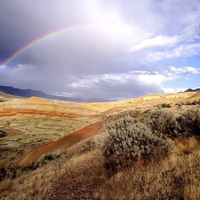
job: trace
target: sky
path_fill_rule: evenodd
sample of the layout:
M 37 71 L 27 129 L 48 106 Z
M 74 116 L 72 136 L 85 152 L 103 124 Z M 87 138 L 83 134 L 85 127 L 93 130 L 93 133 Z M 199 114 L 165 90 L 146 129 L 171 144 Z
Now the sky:
M 16 88 L 40 90 L 49 94 L 59 95 L 76 98 L 98 98 L 112 100 L 128 99 L 150 94 L 156 94 L 181 92 L 189 88 L 200 88 L 200 0 L 102 0 L 15 0 L 0 0 L 0 85 L 18 87 Z

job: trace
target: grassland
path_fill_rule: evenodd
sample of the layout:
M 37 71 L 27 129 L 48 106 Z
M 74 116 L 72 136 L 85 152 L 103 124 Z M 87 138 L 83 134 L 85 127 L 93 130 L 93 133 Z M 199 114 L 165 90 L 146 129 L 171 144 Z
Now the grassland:
M 3 166 L 13 163 L 19 164 L 30 163 L 30 160 L 37 159 L 43 154 L 47 154 L 52 152 L 60 156 L 56 159 L 34 170 L 27 172 L 19 168 L 17 178 L 12 178 L 12 174 L 7 179 L 0 182 L 0 199 L 78 199 L 99 199 L 103 200 L 116 199 L 145 199 L 149 200 L 160 199 L 189 199 L 193 200 L 200 199 L 200 143 L 199 139 L 194 137 L 186 138 L 175 138 L 172 153 L 167 157 L 161 160 L 155 160 L 151 162 L 146 162 L 143 160 L 139 160 L 130 167 L 122 170 L 108 177 L 105 167 L 105 158 L 101 149 L 96 141 L 97 136 L 104 133 L 104 124 L 128 113 L 138 120 L 143 121 L 150 111 L 164 107 L 163 109 L 170 110 L 177 116 L 189 109 L 194 108 L 199 108 L 199 102 L 200 97 L 199 93 L 194 92 L 192 93 L 184 93 L 165 95 L 151 95 L 143 97 L 116 102 L 100 103 L 78 103 L 56 102 L 38 99 L 39 98 L 21 99 L 16 99 L 0 103 L 0 129 L 6 132 L 7 136 L 0 138 L 0 145 L 1 155 L 0 164 Z M 163 104 L 171 105 L 165 108 Z
M 5 102 L 1 102 L 0 107 L 0 129 L 6 132 L 8 136 L 0 138 L 0 143 L 1 155 L 0 166 L 3 166 L 13 160 L 18 158 L 31 151 L 49 142 L 57 140 L 86 126 L 99 120 L 100 116 L 98 116 L 99 108 L 94 104 L 89 105 L 72 103 L 54 102 L 36 98 L 33 98 L 26 99 L 14 99 Z
M 63 158 L 62 159 L 51 163 L 28 174 L 22 175 L 14 180 L 8 179 L 0 183 L 0 195 L 1 199 L 54 199 L 139 199 L 188 199 L 197 200 L 200 196 L 200 173 L 199 175 L 200 165 L 199 161 L 200 157 L 199 141 L 192 139 L 177 141 L 173 152 L 171 156 L 159 162 L 153 162 L 145 164 L 141 161 L 136 163 L 130 168 L 117 173 L 110 178 L 108 178 L 103 167 L 105 161 L 103 156 L 101 150 L 97 149 L 75 156 L 71 159 Z

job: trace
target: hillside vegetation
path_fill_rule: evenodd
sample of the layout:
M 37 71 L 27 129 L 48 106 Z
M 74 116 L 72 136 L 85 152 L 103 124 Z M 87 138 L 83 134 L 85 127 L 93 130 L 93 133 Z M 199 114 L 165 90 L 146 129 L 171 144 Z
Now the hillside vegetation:
M 101 103 L 73 103 L 48 101 L 43 99 L 34 98 L 26 99 L 13 99 L 0 103 L 0 128 L 2 135 L 0 139 L 1 156 L 0 193 L 0 199 L 82 199 L 99 199 L 103 200 L 130 199 L 146 200 L 163 199 L 189 199 L 193 200 L 200 199 L 200 139 L 200 108 L 199 93 L 194 92 L 163 95 L 151 95 L 138 98 L 115 102 Z M 43 138 L 42 142 L 37 140 Z

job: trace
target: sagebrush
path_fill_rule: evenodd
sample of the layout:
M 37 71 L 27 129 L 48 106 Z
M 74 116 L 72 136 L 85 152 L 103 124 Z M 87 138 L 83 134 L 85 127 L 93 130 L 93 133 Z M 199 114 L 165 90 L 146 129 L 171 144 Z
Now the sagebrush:
M 176 120 L 178 123 L 178 130 L 182 135 L 191 136 L 200 136 L 200 109 L 191 109 L 186 111 L 178 117 L 177 116 Z
M 107 133 L 107 137 L 104 144 L 103 149 L 103 153 L 106 158 L 106 162 L 105 166 L 111 173 L 130 166 L 131 164 L 139 159 L 152 160 L 158 158 L 164 157 L 168 155 L 171 149 L 172 145 L 172 141 L 161 134 L 154 134 L 145 124 L 141 123 L 134 123 L 134 119 L 129 116 L 126 116 L 108 124 L 106 129 Z
M 161 133 L 168 136 L 169 137 L 173 137 L 177 136 L 176 127 L 176 123 L 175 116 L 173 112 L 162 109 L 158 109 L 150 113 L 149 118 L 148 116 L 147 124 L 154 133 Z

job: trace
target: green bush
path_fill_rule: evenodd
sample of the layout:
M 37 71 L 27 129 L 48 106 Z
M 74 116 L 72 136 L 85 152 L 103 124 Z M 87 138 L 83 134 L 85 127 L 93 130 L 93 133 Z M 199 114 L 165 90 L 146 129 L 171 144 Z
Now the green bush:
M 158 109 L 154 111 L 148 116 L 147 124 L 154 133 L 161 133 L 167 136 L 171 137 L 175 137 L 177 136 L 176 127 L 176 122 L 175 117 L 173 112 L 161 109 Z
M 200 109 L 191 109 L 186 111 L 178 117 L 176 118 L 176 122 L 177 120 L 179 127 L 178 125 L 178 130 L 182 135 L 191 136 L 191 135 L 200 136 Z
M 131 122 L 135 120 L 125 117 L 127 118 L 121 118 L 107 125 L 107 137 L 105 140 L 103 148 L 103 153 L 106 158 L 105 167 L 108 171 L 110 175 L 111 174 L 123 168 L 129 167 L 132 163 L 136 161 L 140 158 L 144 158 L 144 160 L 152 160 L 156 158 L 166 157 L 169 153 L 172 145 L 171 139 L 167 139 L 155 134 L 152 134 L 152 131 L 145 125 L 141 123 L 137 123 L 135 124 Z

